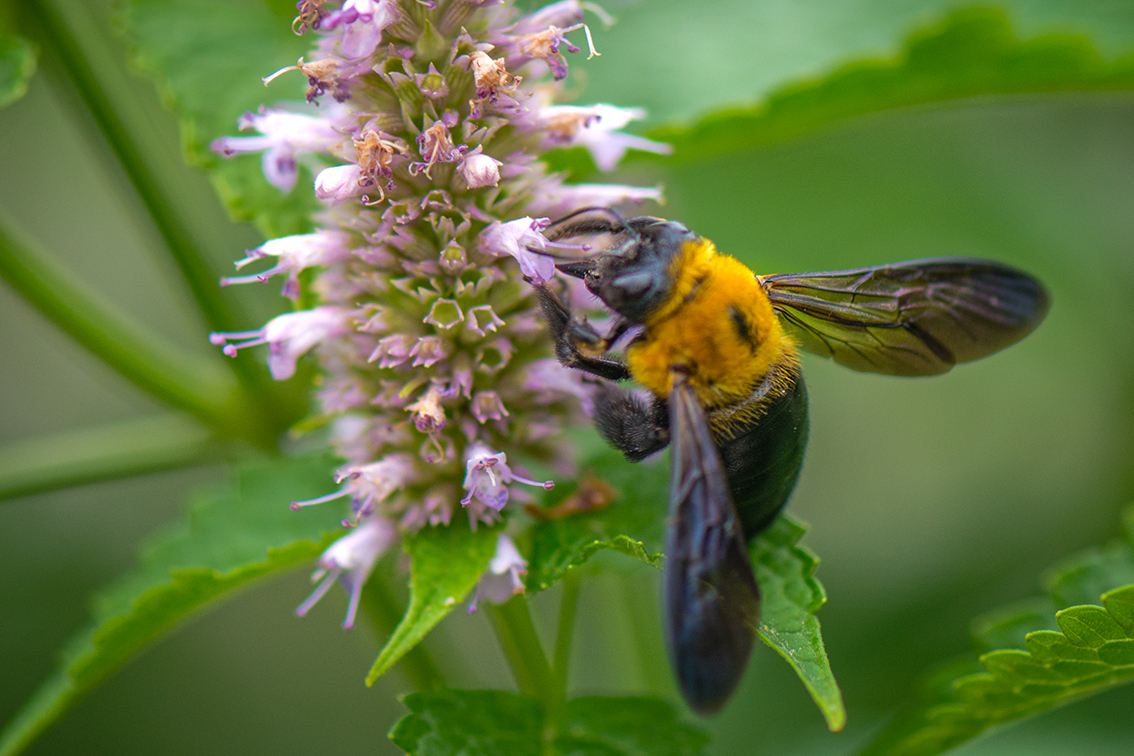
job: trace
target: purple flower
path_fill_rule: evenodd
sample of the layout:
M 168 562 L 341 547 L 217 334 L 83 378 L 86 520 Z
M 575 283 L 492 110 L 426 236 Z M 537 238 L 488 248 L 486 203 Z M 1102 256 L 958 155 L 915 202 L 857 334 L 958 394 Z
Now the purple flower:
M 496 605 L 505 603 L 514 597 L 523 594 L 525 589 L 522 577 L 527 571 L 527 561 L 523 559 L 513 541 L 502 532 L 498 537 L 496 549 L 487 569 L 480 579 L 468 609 L 470 614 L 477 611 L 479 600 L 484 599 Z
M 537 253 L 546 249 L 548 242 L 541 232 L 547 225 L 547 218 L 534 220 L 530 217 L 524 217 L 504 223 L 497 222 L 487 228 L 481 235 L 480 246 L 483 251 L 496 256 L 510 255 L 519 263 L 523 276 L 534 285 L 542 284 L 554 277 L 556 272 L 553 259 Z
M 523 17 L 510 2 L 462 0 L 441 4 L 426 0 L 300 0 L 294 30 L 316 36 L 311 54 L 265 78 L 265 83 L 294 70 L 306 77 L 309 113 L 267 108 L 241 121 L 259 134 L 218 140 L 214 147 L 226 155 L 262 151 L 267 179 L 282 189 L 294 185 L 299 162 L 315 170 L 316 231 L 272 240 L 247 253 L 224 285 L 284 278 L 284 294 L 312 306 L 276 317 L 259 330 L 211 335 L 230 357 L 245 347 L 268 343 L 270 372 L 278 379 L 290 378 L 301 355 L 313 351 L 321 368 L 316 394 L 320 412 L 330 421 L 332 445 L 343 460 L 332 492 L 292 506 L 351 502 L 344 524 L 357 527 L 324 553 L 317 590 L 300 609 L 304 614 L 338 579 L 352 596 L 346 625 L 353 622 L 359 591 L 375 562 L 401 532 L 449 524 L 459 503 L 473 527 L 506 519 L 508 501 L 531 498 L 530 489 L 553 486 L 519 474 L 517 460 L 554 458 L 556 474 L 573 474 L 561 433 L 589 398 L 588 386 L 554 363 L 536 299 L 519 278 L 541 285 L 558 275 L 547 251 L 566 247 L 544 237 L 547 219 L 586 206 L 660 200 L 658 188 L 595 184 L 566 185 L 541 159 L 549 148 L 567 144 L 585 146 L 603 168 L 615 164 L 628 148 L 663 152 L 664 146 L 620 131 L 642 112 L 605 105 L 569 108 L 554 105 L 562 88 L 550 79 L 567 75 L 566 53 L 580 50 L 567 39 L 580 33 L 595 55 L 583 11 L 603 14 L 580 0 L 562 0 Z M 482 584 L 481 594 L 502 601 L 522 587 L 523 559 L 505 537 Z M 324 93 L 338 101 L 319 103 Z
M 474 393 L 472 400 L 471 412 L 479 424 L 483 424 L 502 420 L 510 414 L 504 405 L 497 391 L 487 390 Z
M 573 396 L 579 400 L 581 408 L 588 415 L 592 414 L 593 402 L 591 384 L 584 383 L 577 372 L 564 370 L 555 358 L 546 358 L 532 363 L 527 369 L 523 385 L 527 389 L 546 401 L 565 396 Z
M 265 176 L 272 185 L 284 192 L 290 191 L 295 185 L 297 174 L 297 158 L 303 154 L 329 151 L 344 140 L 343 134 L 337 131 L 333 117 L 317 117 L 276 109 L 262 108 L 258 113 L 247 113 L 240 119 L 239 126 L 242 131 L 252 129 L 259 131 L 261 136 L 225 137 L 215 140 L 211 145 L 212 150 L 227 157 L 246 152 L 263 152 L 262 168 Z
M 348 607 L 342 627 L 349 630 L 354 625 L 363 587 L 378 560 L 397 541 L 397 530 L 390 520 L 380 517 L 368 517 L 360 526 L 336 541 L 319 558 L 319 567 L 313 575 L 311 581 L 319 583 L 312 593 L 295 611 L 302 618 L 330 589 L 336 580 L 342 583 L 349 596 Z
M 544 186 L 533 196 L 532 206 L 540 212 L 553 216 L 560 216 L 582 207 L 610 207 L 626 204 L 638 204 L 646 202 L 662 203 L 664 199 L 661 187 L 643 187 L 615 184 L 586 183 L 584 184 L 561 184 Z
M 469 449 L 466 459 L 466 473 L 463 486 L 467 493 L 460 503 L 466 508 L 476 500 L 495 511 L 501 511 L 507 503 L 509 496 L 508 486 L 514 482 L 549 490 L 555 486 L 553 481 L 540 482 L 515 474 L 507 464 L 507 455 L 503 452 L 493 452 L 481 442 L 475 442 Z
M 465 316 L 459 304 L 455 299 L 447 298 L 442 298 L 434 301 L 422 322 L 444 331 L 450 330 L 464 321 Z
M 441 405 L 442 393 L 438 388 L 433 386 L 418 400 L 404 409 L 410 413 L 417 430 L 423 433 L 434 433 L 443 429 L 446 425 L 447 421 L 444 409 Z
M 412 366 L 417 367 L 429 367 L 445 359 L 448 353 L 444 341 L 436 336 L 425 336 L 417 339 L 409 353 L 409 357 L 413 359 Z
M 431 168 L 438 163 L 451 163 L 459 161 L 467 148 L 465 145 L 454 145 L 449 129 L 455 120 L 451 118 L 448 124 L 445 118 L 436 121 L 418 135 L 417 140 L 419 152 L 424 162 L 415 162 L 410 165 L 410 173 L 415 175 L 421 173 L 429 177 Z
M 353 59 L 369 57 L 376 49 L 381 39 L 382 31 L 398 19 L 398 9 L 394 0 L 345 0 L 340 11 L 329 15 L 323 20 L 322 29 L 329 30 L 341 26 L 340 48 L 344 57 Z
M 515 96 L 521 80 L 509 72 L 504 59 L 494 59 L 483 51 L 477 50 L 470 53 L 468 65 L 473 74 L 476 88 L 476 98 L 472 103 L 472 112 L 480 116 L 480 109 L 487 104 L 496 110 L 517 111 L 522 107 Z
M 338 490 L 312 499 L 293 501 L 290 506 L 294 510 L 326 503 L 340 498 L 351 497 L 353 518 L 342 521 L 345 527 L 356 525 L 360 520 L 373 512 L 393 494 L 405 486 L 412 478 L 414 471 L 412 458 L 406 454 L 392 454 L 380 460 L 368 464 L 347 466 L 340 469 L 335 479 L 341 486 Z
M 413 337 L 407 334 L 394 334 L 381 338 L 367 359 L 368 362 L 377 362 L 379 367 L 384 368 L 394 367 L 403 363 L 409 359 L 415 343 Z
M 469 188 L 474 189 L 498 186 L 500 179 L 500 167 L 503 163 L 481 152 L 476 152 L 466 156 L 458 166 L 458 172 Z
M 421 92 L 427 97 L 433 100 L 442 100 L 449 96 L 449 87 L 444 77 L 438 70 L 433 62 L 430 62 L 428 69 L 425 73 L 415 75 L 414 80 Z
M 491 305 L 485 304 L 471 308 L 468 313 L 466 322 L 469 329 L 480 337 L 484 337 L 489 333 L 495 333 L 499 327 L 505 325 L 504 321 L 498 317 Z
M 576 145 L 584 147 L 590 151 L 598 168 L 603 171 L 612 171 L 628 149 L 634 149 L 661 154 L 670 154 L 673 148 L 669 145 L 619 131 L 631 122 L 645 117 L 645 111 L 639 108 L 624 108 L 603 104 L 589 106 L 551 105 L 540 109 L 540 118 L 544 122 L 550 142 L 553 146 Z
M 544 29 L 550 26 L 567 27 L 581 22 L 584 17 L 583 3 L 578 0 L 561 0 L 550 4 L 536 11 L 519 21 L 512 30 L 516 33 L 530 33 Z
M 318 199 L 334 203 L 359 197 L 363 190 L 360 183 L 362 176 L 360 168 L 357 164 L 348 164 L 326 168 L 317 175 L 315 181 L 315 194 Z
M 255 331 L 214 333 L 209 336 L 212 344 L 223 345 L 223 353 L 230 357 L 236 357 L 238 350 L 263 344 L 269 344 L 269 367 L 275 380 L 286 380 L 294 375 L 298 359 L 316 345 L 342 335 L 350 330 L 348 312 L 341 307 L 321 306 L 310 310 L 287 313 L 273 318 L 261 329 Z
M 344 260 L 350 253 L 350 235 L 342 231 L 321 229 L 312 233 L 288 236 L 268 241 L 247 253 L 246 257 L 235 263 L 238 270 L 257 260 L 273 257 L 277 259 L 277 263 L 262 273 L 220 279 L 222 286 L 258 282 L 265 283 L 273 276 L 285 273 L 289 276 L 282 291 L 284 295 L 294 300 L 299 294 L 298 274 L 307 268 L 332 264 Z

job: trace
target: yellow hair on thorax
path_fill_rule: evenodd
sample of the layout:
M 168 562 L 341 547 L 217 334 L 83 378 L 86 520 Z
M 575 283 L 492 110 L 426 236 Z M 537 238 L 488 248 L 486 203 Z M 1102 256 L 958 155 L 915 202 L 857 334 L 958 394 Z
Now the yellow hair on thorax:
M 685 242 L 669 268 L 673 286 L 669 297 L 646 319 L 644 335 L 629 347 L 626 358 L 633 378 L 654 393 L 665 397 L 671 392 L 675 369 L 684 373 L 706 408 L 727 406 L 746 398 L 774 364 L 795 352 L 790 340 L 786 337 L 768 299 L 754 273 L 735 258 L 718 253 L 710 240 L 700 238 Z

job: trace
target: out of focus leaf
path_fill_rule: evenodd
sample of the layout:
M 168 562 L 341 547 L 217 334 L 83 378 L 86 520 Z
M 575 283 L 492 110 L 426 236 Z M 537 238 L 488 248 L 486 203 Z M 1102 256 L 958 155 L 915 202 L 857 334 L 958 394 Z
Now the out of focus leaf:
M 336 528 L 334 508 L 291 511 L 287 505 L 291 499 L 324 492 L 327 466 L 325 459 L 290 460 L 246 468 L 240 472 L 237 486 L 198 497 L 189 512 L 188 521 L 157 538 L 144 549 L 138 566 L 96 597 L 93 623 L 71 641 L 59 672 L 46 682 L 4 731 L 0 740 L 0 755 L 18 752 L 77 700 L 147 646 L 237 588 L 312 560 L 326 544 L 324 534 Z
M 528 588 L 533 591 L 546 589 L 604 548 L 622 553 L 659 567 L 662 557 L 660 551 L 668 492 L 668 474 L 663 464 L 630 464 L 614 451 L 595 456 L 580 466 L 586 473 L 611 487 L 614 495 L 608 505 L 596 511 L 540 521 L 533 528 L 533 546 L 529 563 Z M 814 575 L 819 559 L 797 543 L 807 528 L 784 515 L 751 543 L 750 554 L 762 596 L 761 639 L 783 657 L 796 672 L 823 713 L 830 730 L 840 730 L 845 723 L 845 712 L 840 692 L 829 665 L 816 613 L 826 601 L 824 590 Z M 544 514 L 557 511 L 580 494 L 587 484 L 582 484 Z
M 1098 596 L 1118 585 L 1134 583 L 1134 550 L 1128 542 L 1118 542 L 1099 548 L 1091 549 L 1072 559 L 1057 566 L 1046 575 L 1044 582 L 1046 591 L 1057 606 L 1068 606 L 1093 602 Z
M 572 61 L 571 78 L 585 75 L 588 101 L 640 105 L 661 122 L 690 119 L 728 103 L 739 104 L 762 98 L 785 83 L 819 76 L 845 61 L 888 55 L 903 34 L 959 5 L 978 5 L 970 0 L 919 0 L 913 3 L 890 0 L 715 0 L 711 13 L 690 12 L 689 0 L 653 0 L 605 4 L 619 19 L 611 29 L 596 30 L 595 39 L 604 56 L 588 61 Z M 1134 45 L 1134 5 L 1113 0 L 999 0 L 990 4 L 1005 8 L 1026 35 L 1062 30 L 1088 35 L 1107 54 L 1123 53 Z
M 972 660 L 953 664 L 931 674 L 918 703 L 899 716 L 866 747 L 865 754 L 936 754 L 966 742 L 1000 726 L 1041 714 L 1077 699 L 1134 681 L 1134 539 L 1128 539 L 1103 549 L 1089 551 L 1054 570 L 1046 581 L 1049 589 L 1047 616 L 1037 617 L 1038 601 L 1022 605 L 1015 614 L 1003 611 L 977 623 L 983 648 L 997 637 L 1008 646 L 980 654 L 978 667 Z M 1093 591 L 1100 604 L 1083 602 L 1084 591 Z
M 36 56 L 34 48 L 25 40 L 7 33 L 0 33 L 0 107 L 6 106 L 22 97 L 25 93 L 36 66 Z
M 1052 613 L 1053 609 L 1051 600 L 1046 598 L 1036 598 L 1014 604 L 981 616 L 973 624 L 973 636 L 981 652 L 1007 648 L 1024 648 L 1027 633 L 1040 629 L 1058 629 Z
M 495 549 L 498 534 L 496 530 L 482 527 L 471 533 L 466 525 L 455 525 L 444 528 L 427 528 L 406 540 L 406 550 L 411 560 L 410 601 L 404 616 L 377 657 L 366 678 L 367 685 L 371 685 L 419 643 L 441 620 L 462 603 L 486 569 Z
M 661 700 L 642 697 L 585 697 L 568 701 L 561 712 L 550 720 L 540 702 L 517 694 L 488 690 L 446 690 L 429 693 L 416 693 L 405 696 L 403 702 L 411 712 L 396 724 L 388 736 L 397 746 L 418 756 L 454 756 L 458 754 L 488 754 L 505 753 L 515 756 L 550 754 L 602 754 L 606 756 L 682 755 L 703 753 L 709 739 L 703 730 L 683 720 L 673 706 Z
M 268 90 L 260 79 L 274 69 L 294 64 L 310 47 L 312 39 L 296 37 L 289 28 L 294 2 L 227 2 L 223 0 L 131 0 L 125 4 L 124 25 L 133 44 L 136 63 L 157 81 L 165 99 L 181 118 L 183 142 L 189 160 L 206 168 L 235 219 L 253 221 L 266 235 L 276 236 L 308 230 L 314 202 L 310 172 L 301 168 L 297 186 L 287 195 L 266 183 L 256 156 L 247 156 L 224 160 L 209 150 L 209 143 L 219 136 L 235 133 L 239 116 L 266 103 L 302 102 L 305 82 L 299 74 L 277 80 Z
M 895 56 L 849 61 L 823 76 L 780 87 L 752 107 L 730 107 L 705 115 L 692 124 L 656 128 L 648 136 L 674 145 L 672 158 L 632 151 L 627 162 L 663 161 L 668 165 L 707 160 L 736 153 L 753 151 L 803 138 L 819 130 L 883 111 L 990 96 L 1068 92 L 1129 90 L 1134 87 L 1134 55 L 1117 60 L 1105 60 L 1088 37 L 1072 34 L 1052 34 L 1023 39 L 1014 30 L 1006 12 L 999 8 L 973 7 L 951 11 L 939 22 L 911 33 Z M 555 165 L 579 177 L 589 174 L 594 168 L 581 149 L 556 156 Z

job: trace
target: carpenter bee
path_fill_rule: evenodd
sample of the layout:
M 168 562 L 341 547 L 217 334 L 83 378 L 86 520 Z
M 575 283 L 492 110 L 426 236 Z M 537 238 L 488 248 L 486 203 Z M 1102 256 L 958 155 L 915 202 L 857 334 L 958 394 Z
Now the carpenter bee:
M 1048 308 L 1048 297 L 1038 280 L 1008 266 L 975 258 L 937 258 L 832 272 L 759 275 L 678 222 L 652 217 L 624 218 L 610 209 L 589 207 L 552 223 L 544 233 L 554 250 L 576 250 L 576 255 L 554 254 L 558 271 L 581 280 L 615 315 L 606 336 L 572 312 L 546 283 L 536 287 L 560 363 L 603 379 L 596 392 L 594 418 L 601 436 L 636 462 L 672 444 L 664 592 L 664 624 L 669 655 L 682 694 L 692 709 L 704 715 L 717 711 L 733 692 L 748 660 L 759 616 L 760 596 L 748 555 L 748 542 L 771 524 L 785 505 L 799 475 L 808 433 L 807 397 L 797 350 L 819 353 L 855 370 L 906 376 L 942 374 L 957 363 L 980 359 L 1021 339 L 1038 325 Z M 631 378 L 652 394 L 651 401 L 616 385 Z M 637 327 L 620 360 L 610 352 L 614 344 Z

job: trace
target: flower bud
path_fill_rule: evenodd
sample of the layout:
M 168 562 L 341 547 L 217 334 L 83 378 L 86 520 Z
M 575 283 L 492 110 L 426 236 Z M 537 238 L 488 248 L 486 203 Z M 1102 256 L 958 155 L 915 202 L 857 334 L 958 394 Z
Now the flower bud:
M 500 168 L 502 162 L 482 153 L 468 155 L 458 166 L 458 171 L 470 189 L 474 189 L 497 186 L 500 180 Z

